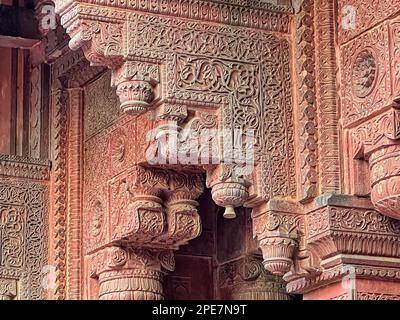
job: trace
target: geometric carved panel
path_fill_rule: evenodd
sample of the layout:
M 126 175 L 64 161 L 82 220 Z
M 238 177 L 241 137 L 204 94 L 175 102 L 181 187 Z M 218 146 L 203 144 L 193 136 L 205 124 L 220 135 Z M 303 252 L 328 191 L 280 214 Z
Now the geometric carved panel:
M 42 285 L 43 278 L 42 269 L 47 263 L 48 230 L 48 187 L 45 183 L 25 181 L 0 177 L 0 281 L 0 292 L 2 289 L 1 284 L 9 286 L 12 280 L 19 283 L 16 298 L 34 300 L 43 299 L 47 296 L 45 289 Z

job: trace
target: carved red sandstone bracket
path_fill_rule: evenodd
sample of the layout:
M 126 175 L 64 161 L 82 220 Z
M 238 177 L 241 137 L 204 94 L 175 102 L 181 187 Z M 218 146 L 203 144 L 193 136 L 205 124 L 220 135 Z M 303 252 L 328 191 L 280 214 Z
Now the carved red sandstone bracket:
M 252 214 L 254 235 L 258 240 L 263 254 L 265 268 L 273 274 L 282 276 L 289 272 L 293 266 L 295 257 L 298 250 L 301 238 L 302 224 L 302 208 L 297 204 L 282 200 L 272 200 L 266 205 L 260 206 L 254 209 Z
M 90 224 L 90 234 L 87 240 L 89 244 L 87 251 L 90 256 L 89 262 L 90 276 L 99 280 L 100 290 L 100 299 L 163 299 L 162 282 L 163 274 L 167 271 L 173 271 L 174 262 L 173 251 L 201 234 L 201 220 L 196 208 L 198 204 L 195 200 L 203 191 L 203 183 L 201 175 L 177 173 L 164 170 L 150 169 L 136 166 L 109 182 L 110 212 L 104 212 L 101 200 L 94 200 Z M 107 250 L 108 245 L 114 248 Z
M 374 206 L 383 214 L 400 220 L 400 116 L 400 110 L 398 106 L 395 106 L 388 111 L 364 123 L 352 132 L 353 144 L 353 155 L 355 159 L 367 160 L 370 166 L 371 178 L 371 198 Z

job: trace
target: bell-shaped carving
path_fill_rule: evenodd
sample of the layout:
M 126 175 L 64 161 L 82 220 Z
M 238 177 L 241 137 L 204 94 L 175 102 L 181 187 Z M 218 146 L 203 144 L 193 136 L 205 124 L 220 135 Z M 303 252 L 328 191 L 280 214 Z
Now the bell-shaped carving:
M 236 180 L 238 181 L 230 180 L 232 181 L 226 181 L 215 184 L 212 189 L 212 197 L 217 205 L 225 208 L 224 217 L 228 219 L 232 219 L 236 218 L 236 214 L 234 208 L 242 206 L 249 197 L 249 192 L 247 187 L 243 181 Z

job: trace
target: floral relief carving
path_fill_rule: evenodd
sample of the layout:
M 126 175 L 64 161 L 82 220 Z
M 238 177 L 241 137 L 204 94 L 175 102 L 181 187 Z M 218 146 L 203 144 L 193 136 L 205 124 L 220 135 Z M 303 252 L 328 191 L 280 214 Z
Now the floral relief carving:
M 341 45 L 361 34 L 366 30 L 382 22 L 400 10 L 400 5 L 397 1 L 385 0 L 378 1 L 362 0 L 338 0 L 339 24 L 339 38 Z M 355 11 L 348 11 L 353 10 Z
M 333 252 L 337 254 L 352 254 L 394 257 L 398 254 L 399 250 L 397 243 L 399 236 L 400 226 L 397 221 L 382 215 L 378 212 L 372 209 L 350 208 L 328 206 L 312 213 L 307 216 L 307 225 L 308 231 L 307 238 L 307 242 L 309 246 L 322 260 Z M 373 240 L 375 244 L 374 246 L 367 245 Z
M 358 53 L 353 64 L 352 71 L 352 78 L 353 94 L 359 98 L 364 98 L 369 95 L 374 88 L 376 81 L 378 73 L 378 69 L 377 65 L 376 60 L 372 51 L 366 49 Z
M 396 21 L 390 26 L 391 38 L 391 54 L 392 60 L 391 67 L 392 71 L 393 87 L 393 95 L 398 102 L 400 99 L 400 21 Z
M 356 122 L 389 105 L 392 103 L 391 96 L 391 76 L 388 68 L 390 64 L 389 49 L 389 32 L 387 24 L 382 24 L 363 34 L 342 47 L 341 52 L 342 59 L 341 64 L 342 72 L 343 112 L 343 120 L 345 127 L 350 126 Z M 350 83 L 352 85 L 345 85 Z

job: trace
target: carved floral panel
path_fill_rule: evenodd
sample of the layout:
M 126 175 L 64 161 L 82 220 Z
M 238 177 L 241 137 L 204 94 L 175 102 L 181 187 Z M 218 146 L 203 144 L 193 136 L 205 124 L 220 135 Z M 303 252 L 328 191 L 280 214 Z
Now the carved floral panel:
M 391 89 L 389 43 L 389 33 L 388 24 L 385 23 L 363 34 L 343 47 L 341 53 L 342 83 L 343 99 L 342 97 L 343 120 L 344 125 L 348 126 L 375 113 L 381 109 L 391 104 Z

